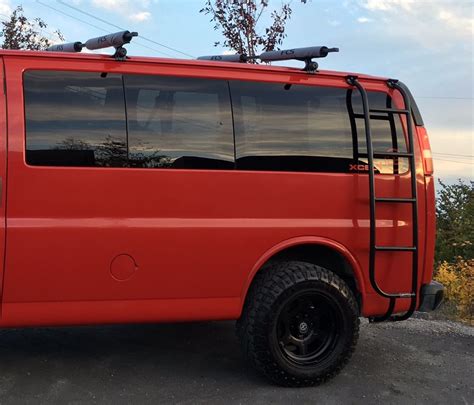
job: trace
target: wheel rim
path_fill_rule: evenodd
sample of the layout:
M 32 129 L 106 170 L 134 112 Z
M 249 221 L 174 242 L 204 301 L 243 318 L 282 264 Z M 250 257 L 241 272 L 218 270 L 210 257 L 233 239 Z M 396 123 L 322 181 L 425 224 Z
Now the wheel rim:
M 323 361 L 334 352 L 343 324 L 340 312 L 334 298 L 319 291 L 304 291 L 285 300 L 281 306 L 277 317 L 276 328 L 276 337 L 280 351 L 284 358 L 296 365 L 305 366 L 317 364 Z

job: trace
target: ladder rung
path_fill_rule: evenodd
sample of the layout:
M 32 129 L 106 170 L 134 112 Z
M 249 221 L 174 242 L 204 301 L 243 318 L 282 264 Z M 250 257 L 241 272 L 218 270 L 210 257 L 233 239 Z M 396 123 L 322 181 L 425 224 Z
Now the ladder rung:
M 410 114 L 410 111 L 406 109 L 398 109 L 389 108 L 385 109 L 371 109 L 368 111 L 375 113 L 386 113 L 403 114 Z
M 376 245 L 375 250 L 380 251 L 416 251 L 417 249 L 416 247 L 412 246 L 408 247 L 398 246 L 377 246 Z
M 393 157 L 406 157 L 406 158 L 415 156 L 413 155 L 415 154 L 408 152 L 373 152 L 373 156 L 374 158 Z M 368 153 L 359 153 L 358 157 L 366 158 L 368 157 Z
M 376 203 L 377 202 L 388 203 L 412 203 L 416 202 L 416 199 L 412 198 L 390 198 L 383 197 L 379 198 L 375 198 Z
M 413 157 L 414 155 L 413 153 L 405 152 L 374 152 L 373 154 L 375 158 L 380 157 Z
M 388 121 L 388 117 L 383 116 L 381 115 L 377 115 L 371 114 L 370 117 L 370 119 L 375 120 L 384 120 Z M 364 119 L 365 117 L 365 115 L 363 114 L 354 114 L 354 118 L 360 119 Z
M 409 298 L 414 297 L 417 295 L 414 293 L 400 293 L 398 294 L 399 298 Z

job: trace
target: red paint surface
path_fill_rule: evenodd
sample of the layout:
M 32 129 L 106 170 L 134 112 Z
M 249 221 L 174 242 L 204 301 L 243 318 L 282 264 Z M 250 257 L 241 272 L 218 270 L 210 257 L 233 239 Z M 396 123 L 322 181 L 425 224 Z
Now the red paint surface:
M 387 300 L 374 294 L 368 279 L 369 223 L 368 174 L 293 173 L 155 169 L 34 167 L 26 165 L 24 157 L 25 135 L 22 84 L 22 72 L 27 69 L 72 70 L 221 78 L 347 87 L 344 73 L 323 72 L 312 76 L 292 69 L 221 63 L 138 58 L 119 63 L 105 56 L 14 52 L 3 51 L 8 99 L 8 164 L 6 157 L 6 125 L 5 96 L 0 96 L 0 175 L 4 182 L 0 213 L 0 257 L 4 257 L 2 307 L 0 326 L 52 325 L 121 322 L 142 322 L 217 319 L 234 319 L 239 316 L 247 290 L 254 275 L 265 261 L 282 249 L 300 244 L 323 244 L 342 253 L 351 265 L 362 296 L 362 311 L 365 316 L 385 313 Z M 417 178 L 419 198 L 420 273 L 424 282 L 430 281 L 433 259 L 434 227 L 433 179 L 424 175 L 419 143 L 416 142 Z M 379 245 L 411 245 L 411 208 L 406 204 L 385 204 L 377 208 L 377 239 Z M 378 283 L 388 292 L 410 291 L 411 254 L 403 252 L 377 254 Z M 405 175 L 376 175 L 377 196 L 409 197 L 410 177 Z M 110 276 L 112 259 L 124 252 L 134 258 L 140 268 L 124 283 Z M 362 84 L 369 90 L 389 91 L 382 78 L 360 77 Z M 397 311 L 408 309 L 409 300 L 399 300 Z M 6 255 L 4 248 L 6 202 Z
M 130 255 L 124 254 L 120 254 L 112 260 L 110 267 L 110 272 L 113 278 L 118 281 L 126 281 L 130 279 L 135 273 L 139 269 L 134 259 Z

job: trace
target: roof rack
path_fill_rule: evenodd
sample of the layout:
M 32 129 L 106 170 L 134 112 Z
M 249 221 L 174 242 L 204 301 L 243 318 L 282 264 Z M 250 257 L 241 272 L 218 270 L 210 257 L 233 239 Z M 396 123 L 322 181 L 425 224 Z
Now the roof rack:
M 122 61 L 126 59 L 127 51 L 123 46 L 124 45 L 130 43 L 133 37 L 139 36 L 137 32 L 123 31 L 118 32 L 99 37 L 89 39 L 84 43 L 80 42 L 76 42 L 54 45 L 47 48 L 46 51 L 59 52 L 81 52 L 84 47 L 90 50 L 102 49 L 110 47 L 115 47 L 115 52 L 113 56 L 116 60 Z
M 316 73 L 319 66 L 318 63 L 312 60 L 315 58 L 322 58 L 327 57 L 329 53 L 339 52 L 339 48 L 329 48 L 325 46 L 315 46 L 313 47 L 308 47 L 283 50 L 269 51 L 265 52 L 258 56 L 250 57 L 244 54 L 226 55 L 203 56 L 196 59 L 200 60 L 204 60 L 228 62 L 238 62 L 240 63 L 247 62 L 252 59 L 259 59 L 263 62 L 267 62 L 289 60 L 297 60 L 305 62 L 305 66 L 303 70 L 309 73 Z
M 199 60 L 207 60 L 216 61 L 235 62 L 244 63 L 248 61 L 249 59 L 248 55 L 243 54 L 235 53 L 237 54 L 227 55 L 219 55 L 201 56 L 196 59 Z

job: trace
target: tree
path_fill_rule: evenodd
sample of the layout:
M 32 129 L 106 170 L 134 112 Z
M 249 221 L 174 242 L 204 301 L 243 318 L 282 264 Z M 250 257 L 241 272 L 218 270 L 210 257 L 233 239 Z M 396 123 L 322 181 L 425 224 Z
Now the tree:
M 12 13 L 8 21 L 2 21 L 2 30 L 0 35 L 3 37 L 2 49 L 42 50 L 50 46 L 54 43 L 41 33 L 47 28 L 47 24 L 39 17 L 30 20 L 24 15 L 22 6 L 18 6 Z M 57 39 L 63 41 L 64 38 L 60 31 L 55 31 L 53 34 L 57 36 Z
M 436 253 L 436 262 L 446 261 L 453 264 L 459 256 L 467 260 L 474 259 L 474 182 L 465 183 L 460 180 L 456 184 L 448 185 L 439 180 L 441 188 L 438 193 L 436 210 L 437 222 Z
M 267 10 L 269 4 L 269 0 L 206 0 L 205 5 L 199 12 L 211 15 L 211 22 L 215 23 L 214 27 L 215 31 L 220 30 L 224 38 L 222 45 L 241 54 L 245 54 L 251 58 L 259 54 L 259 51 L 269 51 L 278 49 L 286 36 L 285 31 L 286 22 L 291 18 L 292 11 L 291 2 L 283 2 L 278 10 L 274 10 L 270 13 L 271 25 L 262 30 L 259 29 L 259 22 Z M 214 43 L 215 47 L 221 44 L 220 41 Z M 301 0 L 303 4 L 308 0 Z

